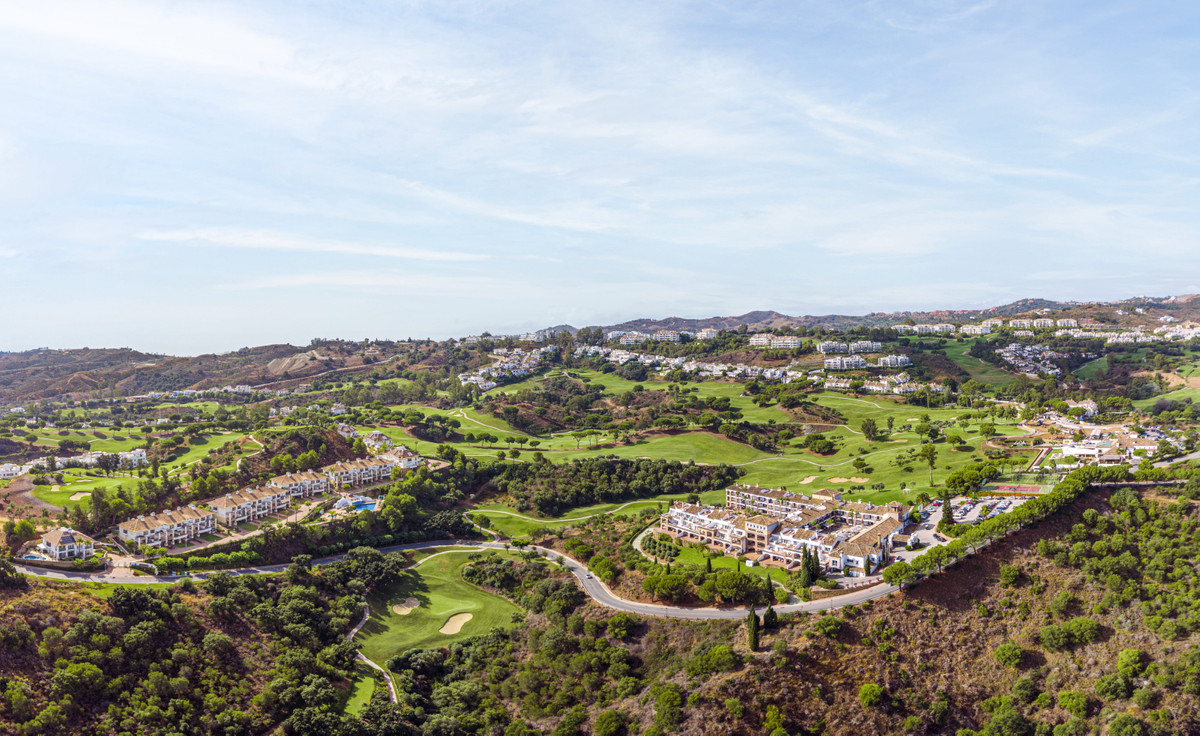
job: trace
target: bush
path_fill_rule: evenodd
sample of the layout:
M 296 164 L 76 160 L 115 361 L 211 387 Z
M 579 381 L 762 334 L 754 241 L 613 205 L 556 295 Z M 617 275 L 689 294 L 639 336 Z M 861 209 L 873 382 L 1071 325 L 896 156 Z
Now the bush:
M 615 710 L 605 710 L 598 715 L 592 729 L 593 736 L 619 736 L 626 732 L 626 726 L 628 719 L 627 715 L 623 711 Z
M 1132 678 L 1137 676 L 1143 672 L 1145 668 L 1146 653 L 1139 649 L 1125 649 L 1120 652 L 1117 663 L 1118 671 Z
M 1025 677 L 1018 680 L 1014 683 L 1012 690 L 1013 696 L 1019 701 L 1025 703 L 1030 703 L 1034 701 L 1040 693 L 1037 685 L 1032 678 Z
M 1127 714 L 1120 714 L 1110 724 L 1107 732 L 1109 736 L 1143 736 L 1146 732 L 1145 726 L 1139 719 Z
M 1125 699 L 1129 698 L 1132 692 L 1132 684 L 1129 678 L 1120 673 L 1114 673 L 1101 677 L 1096 684 L 1096 691 L 1099 696 L 1106 700 L 1110 700 Z
M 861 704 L 865 707 L 872 707 L 878 704 L 882 701 L 884 694 L 884 689 L 878 683 L 865 683 L 860 688 L 858 698 Z
M 1023 659 L 1024 653 L 1020 646 L 1012 642 L 1007 642 L 1000 645 L 994 650 L 993 655 L 997 662 L 1009 667 L 1019 667 Z
M 1043 648 L 1052 651 L 1056 651 L 1064 649 L 1070 646 L 1071 640 L 1070 636 L 1066 630 L 1060 626 L 1052 624 L 1042 627 L 1039 633 L 1039 642 Z
M 1088 707 L 1087 696 L 1081 693 L 1070 691 L 1063 691 L 1058 693 L 1057 699 L 1058 705 L 1068 712 L 1080 718 L 1086 717 Z
M 1064 625 L 1071 638 L 1073 644 L 1083 644 L 1090 643 L 1099 638 L 1100 632 L 1100 626 L 1098 622 L 1091 618 L 1082 616 L 1073 618 Z
M 740 664 L 740 659 L 729 645 L 707 643 L 701 645 L 694 650 L 692 658 L 686 663 L 685 670 L 690 677 L 705 677 L 716 672 L 732 670 Z

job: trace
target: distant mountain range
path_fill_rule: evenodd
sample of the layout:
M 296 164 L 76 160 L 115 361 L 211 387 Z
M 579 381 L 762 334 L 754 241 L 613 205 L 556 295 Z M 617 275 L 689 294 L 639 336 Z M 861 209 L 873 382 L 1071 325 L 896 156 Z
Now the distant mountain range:
M 805 326 L 829 329 L 844 329 L 862 326 L 874 327 L 888 326 L 911 319 L 917 322 L 952 322 L 977 321 L 989 318 L 1016 316 L 1043 310 L 1077 313 L 1082 316 L 1123 307 L 1161 308 L 1173 310 L 1192 305 L 1197 299 L 1197 295 L 1184 295 L 1173 297 L 1139 297 L 1113 302 L 1063 302 L 1037 298 L 1024 299 L 998 306 L 981 309 L 885 312 L 877 312 L 864 315 L 843 315 L 839 314 L 790 316 L 774 311 L 754 311 L 735 316 L 716 316 L 702 319 L 671 317 L 658 319 L 640 318 L 617 324 L 599 326 L 606 330 L 635 330 L 641 332 L 664 330 L 734 329 L 745 324 L 749 330 L 767 330 L 776 328 Z M 566 328 L 573 333 L 578 330 L 567 324 L 548 329 L 555 332 Z
M 365 344 L 331 339 L 314 341 L 308 346 L 266 345 L 214 355 L 184 356 L 154 355 L 130 349 L 43 349 L 20 352 L 0 352 L 0 404 L 56 397 L 81 398 L 128 395 L 187 388 L 207 388 L 230 384 L 276 386 L 317 376 L 371 370 L 375 364 L 396 357 L 402 343 Z M 734 316 L 717 316 L 701 319 L 673 317 L 659 319 L 643 318 L 600 327 L 606 330 L 634 330 L 645 332 L 661 330 L 735 329 L 743 325 L 752 331 L 801 326 L 841 329 L 863 326 L 888 326 L 911 319 L 915 322 L 970 322 L 992 317 L 1005 317 L 1050 312 L 1056 317 L 1089 318 L 1115 325 L 1153 324 L 1168 315 L 1179 321 L 1200 320 L 1200 298 L 1196 294 L 1171 297 L 1138 297 L 1112 302 L 1062 302 L 1043 299 L 1025 299 L 986 309 L 884 312 L 861 315 L 812 315 L 790 316 L 774 311 L 754 311 Z M 578 331 L 571 325 L 558 325 L 543 332 Z

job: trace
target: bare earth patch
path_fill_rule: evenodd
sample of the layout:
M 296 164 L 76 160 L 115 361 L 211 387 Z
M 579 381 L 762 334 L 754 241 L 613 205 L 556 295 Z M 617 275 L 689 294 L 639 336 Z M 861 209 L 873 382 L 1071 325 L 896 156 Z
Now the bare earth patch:
M 420 606 L 419 600 L 414 597 L 408 597 L 403 603 L 399 603 L 392 606 L 392 611 L 398 615 L 407 615 Z
M 69 501 L 79 501 L 86 498 L 90 497 L 91 493 L 90 491 L 82 491 L 74 493 L 70 496 Z
M 464 625 L 472 619 L 473 615 L 469 613 L 460 613 L 452 615 L 438 632 L 444 635 L 453 635 L 459 633 Z
M 867 478 L 857 477 L 844 478 L 840 477 L 834 477 L 827 480 L 831 483 L 865 483 L 869 480 Z
M 1168 373 L 1149 371 L 1138 371 L 1131 375 L 1138 377 L 1145 377 L 1152 378 L 1161 377 L 1169 389 L 1181 387 L 1196 388 L 1200 388 L 1200 376 L 1194 376 L 1186 378 L 1175 373 Z
M 799 484 L 808 484 L 814 481 L 818 477 L 814 475 L 806 476 L 803 480 L 798 481 Z

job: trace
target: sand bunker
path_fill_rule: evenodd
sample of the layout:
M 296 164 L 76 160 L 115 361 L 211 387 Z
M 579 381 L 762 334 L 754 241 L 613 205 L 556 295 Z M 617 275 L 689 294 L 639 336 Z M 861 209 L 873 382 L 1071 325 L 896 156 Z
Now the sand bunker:
M 445 635 L 451 635 L 459 633 L 464 625 L 472 619 L 473 615 L 469 613 L 461 613 L 451 616 L 438 632 Z
M 919 418 L 910 418 L 905 421 L 912 423 L 910 422 L 918 422 L 920 421 Z
M 404 602 L 393 605 L 392 609 L 395 614 L 402 615 L 407 615 L 420 606 L 419 600 L 414 597 L 408 597 Z
M 814 475 L 810 475 L 799 481 L 799 484 L 808 484 L 814 481 L 818 477 Z
M 827 481 L 831 483 L 848 483 L 846 482 L 862 484 L 868 482 L 868 478 L 856 477 L 845 478 L 839 477 L 833 477 Z
M 90 497 L 91 493 L 90 491 L 82 491 L 74 493 L 70 496 L 69 501 L 79 501 L 86 498 Z

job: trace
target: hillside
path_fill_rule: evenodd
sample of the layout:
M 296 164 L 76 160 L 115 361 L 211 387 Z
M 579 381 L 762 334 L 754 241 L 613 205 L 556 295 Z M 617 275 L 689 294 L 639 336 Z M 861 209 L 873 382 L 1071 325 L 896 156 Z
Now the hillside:
M 244 348 L 229 353 L 192 356 L 168 356 L 148 354 L 129 349 L 44 349 L 15 353 L 0 353 L 0 404 L 55 398 L 79 399 L 137 395 L 151 391 L 196 390 L 238 384 L 284 386 L 286 381 L 308 378 L 337 370 L 351 370 L 376 364 L 398 353 L 403 348 L 393 345 L 377 345 L 379 355 L 366 355 L 363 345 L 354 342 L 324 341 L 306 348 L 283 344 Z

